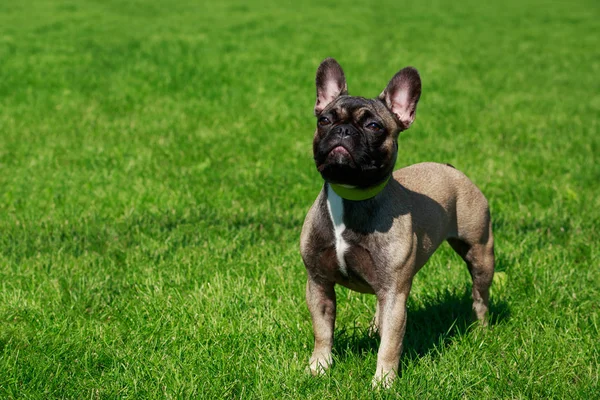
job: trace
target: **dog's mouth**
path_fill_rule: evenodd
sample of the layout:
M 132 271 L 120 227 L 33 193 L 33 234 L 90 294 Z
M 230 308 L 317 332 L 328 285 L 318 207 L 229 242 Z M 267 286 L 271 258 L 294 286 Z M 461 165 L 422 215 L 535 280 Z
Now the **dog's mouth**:
M 380 150 L 376 149 L 369 151 L 368 147 L 359 143 L 346 142 L 341 140 L 336 140 L 329 142 L 314 142 L 314 160 L 317 168 L 324 180 L 330 183 L 355 186 L 361 188 L 368 188 L 388 177 L 391 173 L 396 159 L 396 152 L 389 154 L 384 147 Z
M 329 166 L 338 165 L 354 166 L 355 162 L 353 156 L 347 148 L 339 144 L 332 147 L 329 151 L 325 153 L 326 155 L 324 158 L 322 163 L 317 167 L 320 172 L 323 172 L 324 169 Z
M 336 146 L 330 150 L 327 157 L 347 157 L 352 158 L 351 154 L 350 153 L 345 147 L 341 145 Z

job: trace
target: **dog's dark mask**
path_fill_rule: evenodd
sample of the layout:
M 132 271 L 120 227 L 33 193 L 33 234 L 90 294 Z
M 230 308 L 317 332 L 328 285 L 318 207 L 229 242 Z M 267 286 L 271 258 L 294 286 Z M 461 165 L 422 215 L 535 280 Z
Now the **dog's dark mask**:
M 421 90 L 420 77 L 414 68 L 407 67 L 396 74 L 379 97 L 374 99 L 368 99 L 348 95 L 344 74 L 339 64 L 333 59 L 326 59 L 319 67 L 316 78 L 317 96 L 315 111 L 317 118 L 317 127 L 313 143 L 314 158 L 318 170 L 327 182 L 365 188 L 379 184 L 389 177 L 393 170 L 397 154 L 397 140 L 399 132 L 408 128 L 413 121 Z

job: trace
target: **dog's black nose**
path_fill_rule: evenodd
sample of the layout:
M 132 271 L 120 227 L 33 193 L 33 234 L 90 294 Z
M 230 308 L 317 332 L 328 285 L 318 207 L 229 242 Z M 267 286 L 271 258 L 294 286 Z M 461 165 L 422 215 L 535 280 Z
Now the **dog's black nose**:
M 350 125 L 344 124 L 346 125 L 341 125 L 335 128 L 334 133 L 336 135 L 341 139 L 347 138 L 356 135 L 357 133 L 356 129 Z

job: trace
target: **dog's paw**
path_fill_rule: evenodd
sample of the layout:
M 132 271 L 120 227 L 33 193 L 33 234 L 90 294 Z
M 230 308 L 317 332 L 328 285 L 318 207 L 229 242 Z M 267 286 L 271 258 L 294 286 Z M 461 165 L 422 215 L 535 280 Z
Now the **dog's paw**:
M 323 375 L 326 371 L 331 366 L 332 362 L 332 358 L 331 354 L 325 356 L 319 355 L 321 356 L 312 356 L 310 360 L 309 366 L 307 369 L 311 375 L 316 376 Z
M 386 372 L 378 371 L 373 378 L 372 383 L 372 387 L 374 390 L 383 389 L 389 389 L 392 385 L 396 377 L 396 372 L 393 370 L 391 370 Z

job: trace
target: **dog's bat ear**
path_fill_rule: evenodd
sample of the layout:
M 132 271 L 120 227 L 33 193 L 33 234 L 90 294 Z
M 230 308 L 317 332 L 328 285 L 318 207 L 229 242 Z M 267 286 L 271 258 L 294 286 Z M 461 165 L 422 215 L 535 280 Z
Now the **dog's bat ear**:
M 341 95 L 347 94 L 347 86 L 343 70 L 336 60 L 332 58 L 327 58 L 319 65 L 316 75 L 316 82 L 317 96 L 314 111 L 316 115 L 320 114 L 324 108 L 336 98 Z
M 406 67 L 399 71 L 391 80 L 379 97 L 399 120 L 403 129 L 408 129 L 415 118 L 417 104 L 419 100 L 421 92 L 421 81 L 418 71 L 412 67 Z

